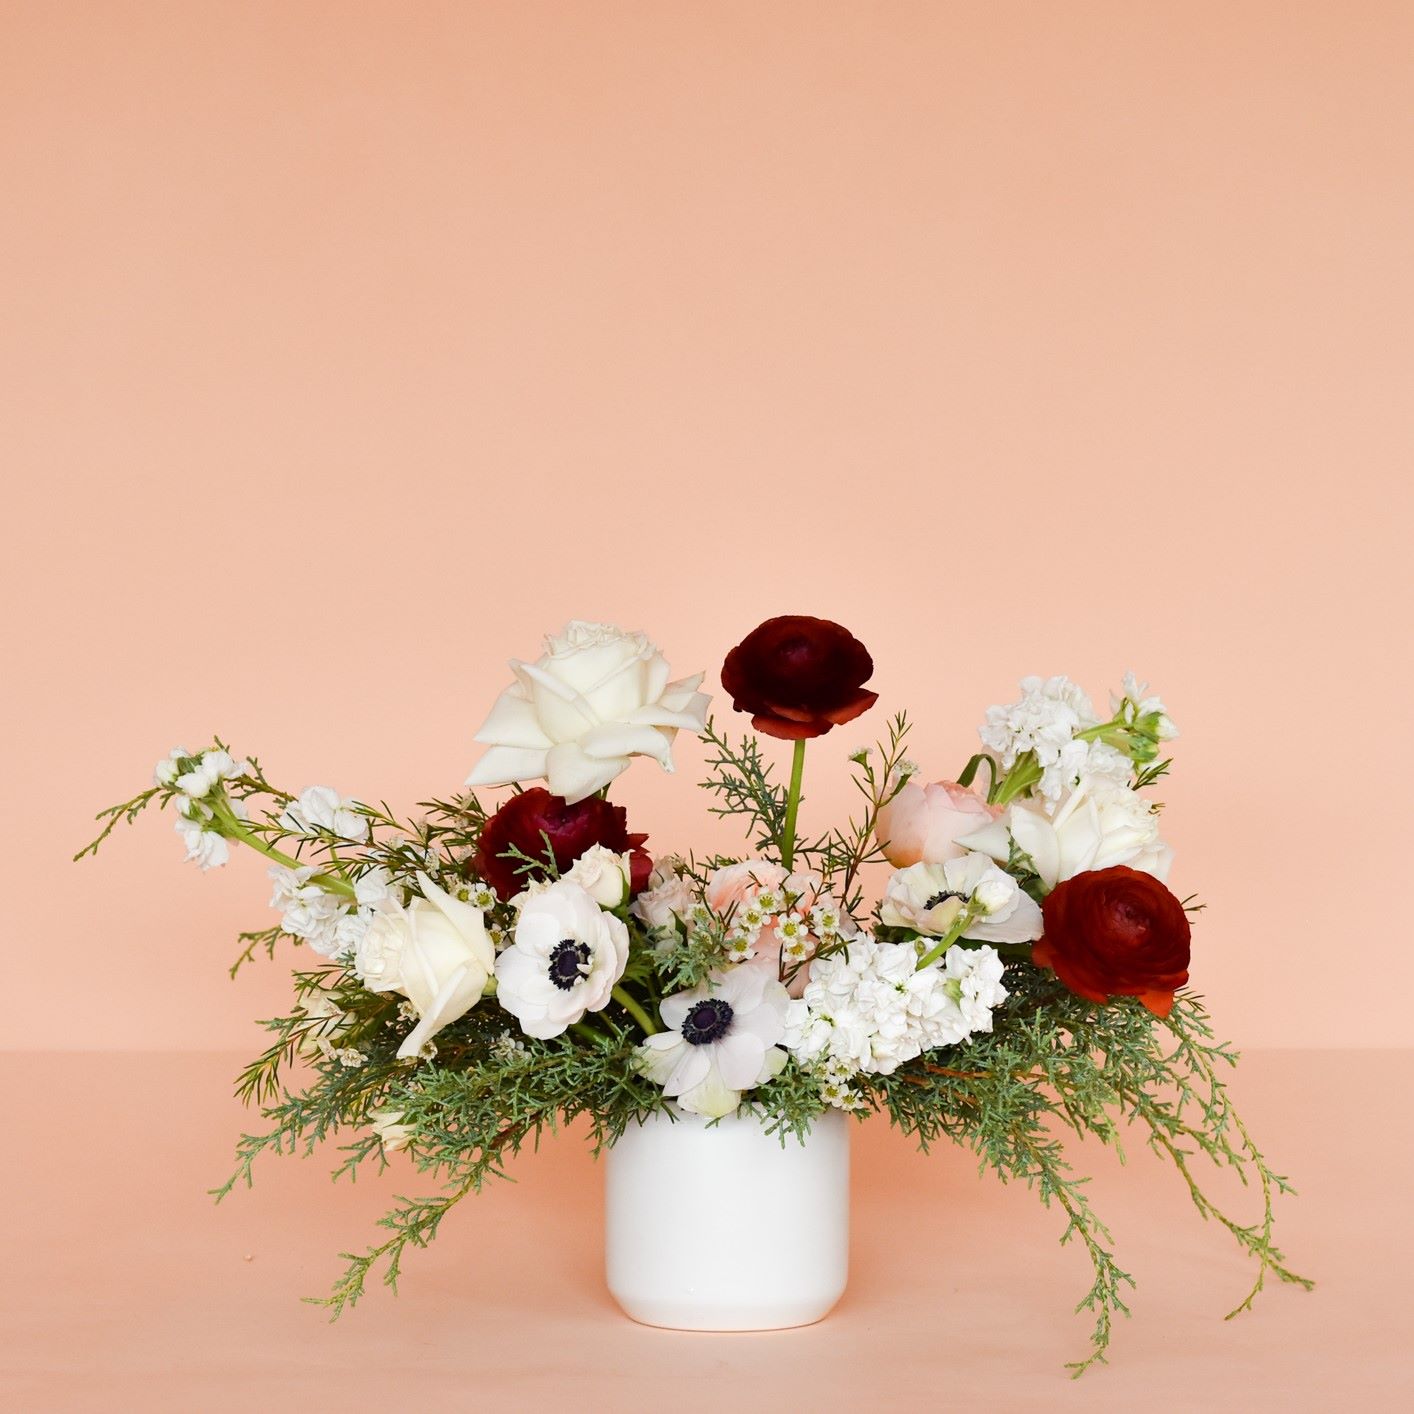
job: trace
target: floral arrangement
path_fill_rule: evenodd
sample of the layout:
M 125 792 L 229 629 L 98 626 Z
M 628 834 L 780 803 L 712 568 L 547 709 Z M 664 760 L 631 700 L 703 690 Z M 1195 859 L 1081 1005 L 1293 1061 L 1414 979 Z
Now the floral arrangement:
M 662 653 L 643 635 L 576 620 L 523 663 L 475 736 L 486 748 L 457 797 L 426 803 L 413 821 L 321 785 L 290 794 L 219 740 L 200 753 L 178 748 L 157 765 L 154 785 L 100 815 L 105 829 L 80 857 L 151 804 L 171 808 L 188 859 L 207 869 L 225 864 L 235 843 L 266 857 L 279 923 L 245 935 L 234 967 L 288 942 L 303 956 L 289 1013 L 265 1022 L 273 1039 L 237 1082 L 265 1125 L 242 1139 L 224 1197 L 263 1152 L 305 1152 L 342 1135 L 335 1178 L 404 1149 L 440 1191 L 400 1202 L 382 1221 L 388 1237 L 348 1262 L 326 1302 L 336 1314 L 359 1298 L 376 1267 L 395 1286 L 406 1249 L 426 1245 L 451 1207 L 501 1169 L 504 1158 L 570 1118 L 586 1115 L 598 1146 L 664 1107 L 716 1118 L 749 1108 L 788 1144 L 831 1106 L 862 1117 L 881 1111 L 926 1149 L 944 1137 L 970 1149 L 984 1168 L 1033 1188 L 1091 1259 L 1092 1345 L 1075 1372 L 1102 1358 L 1130 1281 L 1063 1150 L 1067 1130 L 1119 1147 L 1125 1120 L 1179 1170 L 1201 1215 L 1216 1219 L 1258 1263 L 1246 1309 L 1269 1275 L 1305 1286 L 1272 1243 L 1273 1197 L 1289 1185 L 1270 1169 L 1229 1100 L 1222 1075 L 1237 1061 L 1188 987 L 1193 902 L 1172 893 L 1158 805 L 1145 793 L 1170 769 L 1162 747 L 1177 734 L 1160 700 L 1128 676 L 1106 719 L 1067 677 L 1025 678 L 1018 701 L 987 710 L 979 750 L 953 779 L 924 785 L 905 751 L 907 716 L 894 716 L 881 740 L 849 757 L 862 806 L 847 824 L 804 833 L 799 818 L 807 743 L 874 707 L 871 654 L 840 624 L 792 615 L 763 622 L 725 657 L 721 684 L 754 730 L 734 740 L 711 721 L 700 675 L 674 681 Z M 637 756 L 671 770 L 674 737 L 685 729 L 706 741 L 709 808 L 744 824 L 751 848 L 743 857 L 653 856 L 607 791 Z M 1198 1182 L 1198 1158 L 1256 1179 L 1262 1215 L 1249 1225 L 1225 1214 Z M 794 744 L 784 781 L 765 749 L 770 738 Z M 883 876 L 878 901 L 866 900 L 865 875 Z M 478 791 L 511 787 L 495 808 Z

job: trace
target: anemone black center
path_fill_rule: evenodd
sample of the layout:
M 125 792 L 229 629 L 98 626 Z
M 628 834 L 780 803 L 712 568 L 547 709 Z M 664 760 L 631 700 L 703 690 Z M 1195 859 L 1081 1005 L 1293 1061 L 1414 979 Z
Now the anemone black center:
M 688 1012 L 682 1024 L 681 1033 L 684 1040 L 693 1045 L 703 1045 L 717 1040 L 727 1032 L 733 1019 L 733 1008 L 723 999 L 708 999 L 696 1003 Z
M 932 896 L 925 905 L 925 912 L 934 909 L 949 899 L 958 899 L 966 902 L 966 895 L 955 891 L 943 890 Z
M 581 979 L 590 960 L 590 950 L 587 944 L 566 938 L 557 945 L 548 959 L 549 978 L 558 989 L 569 991 Z

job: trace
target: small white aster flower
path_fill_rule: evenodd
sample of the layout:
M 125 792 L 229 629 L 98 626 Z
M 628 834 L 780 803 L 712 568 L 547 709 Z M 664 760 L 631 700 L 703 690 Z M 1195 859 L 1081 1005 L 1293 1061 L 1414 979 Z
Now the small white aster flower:
M 794 960 L 806 956 L 810 939 L 810 931 L 799 912 L 792 912 L 778 918 L 776 925 L 777 936 L 783 951 Z
M 735 919 L 744 931 L 757 932 L 765 925 L 771 915 L 762 907 L 758 901 L 753 901 L 742 909 Z
M 505 1060 L 511 1060 L 528 1053 L 528 1048 L 523 1041 L 508 1030 L 500 1033 L 492 1043 L 491 1050 L 499 1058 Z

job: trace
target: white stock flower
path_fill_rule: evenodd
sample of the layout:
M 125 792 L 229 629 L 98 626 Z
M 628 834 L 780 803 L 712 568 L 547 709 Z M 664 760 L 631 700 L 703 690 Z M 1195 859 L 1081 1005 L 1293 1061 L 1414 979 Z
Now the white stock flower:
M 628 961 L 629 934 L 623 921 L 604 911 L 584 888 L 564 878 L 523 901 L 514 931 L 514 942 L 496 958 L 497 1002 L 517 1019 L 524 1034 L 543 1039 L 559 1035 L 589 1012 L 603 1009 Z
M 204 752 L 187 771 L 177 776 L 174 783 L 176 789 L 192 799 L 199 799 L 208 795 L 221 780 L 250 773 L 250 763 L 244 760 L 236 761 L 225 749 L 215 749 Z M 159 764 L 159 769 L 166 768 L 170 764 L 170 760 Z
M 489 747 L 466 780 L 469 787 L 503 785 L 544 777 L 550 790 L 572 804 L 603 788 L 626 769 L 634 755 L 648 755 L 672 771 L 671 745 L 678 729 L 702 730 L 709 698 L 697 690 L 703 674 L 672 682 L 664 655 L 641 633 L 628 633 L 611 626 L 575 620 L 559 635 L 546 638 L 547 650 L 535 663 L 510 660 L 516 681 L 502 693 L 474 739 Z
M 769 966 L 754 964 L 712 974 L 709 982 L 663 999 L 658 1010 L 666 1029 L 646 1039 L 637 1051 L 639 1069 L 685 1111 L 715 1118 L 727 1115 L 738 1107 L 743 1092 L 767 1081 L 781 1070 L 788 1058 L 778 1044 L 784 1036 L 788 994 Z
M 896 872 L 889 879 L 880 912 L 882 923 L 932 936 L 944 936 L 971 903 L 975 916 L 965 925 L 964 936 L 981 941 L 1011 943 L 1034 941 L 1043 933 L 1040 907 L 1020 889 L 1016 882 L 983 853 L 972 852 L 937 864 L 922 862 Z
M 346 912 L 345 901 L 324 889 L 312 880 L 317 871 L 311 865 L 292 869 L 275 863 L 266 871 L 274 886 L 270 902 L 271 907 L 281 910 L 281 931 L 306 941 L 314 951 L 325 957 L 335 957 L 343 948 L 336 932 L 338 922 Z
M 496 959 L 481 911 L 449 895 L 424 874 L 417 875 L 422 895 L 405 906 L 394 904 L 374 913 L 358 942 L 354 959 L 355 972 L 372 992 L 401 992 L 412 1004 L 420 1020 L 399 1047 L 398 1058 L 415 1057 L 432 1036 L 470 1010 L 482 996 Z
M 1003 863 L 1010 857 L 1011 843 L 1030 857 L 1041 880 L 1049 888 L 1080 873 L 1123 865 L 1167 881 L 1173 850 L 1160 838 L 1158 815 L 1150 802 L 1128 787 L 1103 777 L 1087 778 L 1046 811 L 1031 803 L 1013 802 L 1003 816 L 962 839 L 962 843 Z
M 207 828 L 203 819 L 179 813 L 174 822 L 174 828 L 181 837 L 186 848 L 185 860 L 196 863 L 203 871 L 222 866 L 228 862 L 230 855 L 228 842 L 219 834 Z
M 1179 736 L 1178 729 L 1169 716 L 1162 700 L 1156 695 L 1149 695 L 1148 684 L 1138 680 L 1133 671 L 1125 673 L 1121 694 L 1111 693 L 1112 710 L 1117 714 L 1122 712 L 1126 700 L 1133 704 L 1132 718 L 1144 721 L 1152 727 L 1155 738 L 1160 741 L 1173 740 Z
M 613 909 L 620 907 L 628 898 L 631 878 L 631 863 L 628 855 L 614 852 L 602 844 L 594 844 L 576 859 L 568 871 L 561 877 L 582 887 L 602 908 Z
M 396 905 L 399 901 L 398 890 L 393 886 L 389 872 L 386 868 L 380 866 L 366 870 L 354 883 L 356 901 L 361 908 L 376 909 Z M 476 907 L 483 907 L 473 900 Z
M 1089 743 L 1074 740 L 1076 732 L 1100 724 L 1088 695 L 1064 675 L 1043 679 L 1031 675 L 1020 682 L 1022 697 L 1014 703 L 989 708 L 979 734 L 983 745 L 999 757 L 1002 770 L 1009 770 L 1021 755 L 1033 751 L 1044 772 L 1038 788 L 1042 795 L 1052 800 L 1076 777 L 1088 755 Z
M 351 841 L 362 841 L 368 838 L 370 831 L 369 821 L 354 808 L 359 803 L 343 796 L 333 787 L 315 785 L 307 788 L 284 810 L 283 823 L 294 832 L 306 835 L 315 835 L 322 832 Z
M 941 971 L 945 979 L 943 987 L 958 1006 L 968 1033 L 989 1032 L 993 1029 L 992 1013 L 994 1008 L 1007 998 L 1008 993 L 1002 982 L 1004 963 L 994 948 L 952 946 L 941 960 Z
M 857 1072 L 887 1074 L 926 1051 L 956 1044 L 974 1032 L 991 1028 L 991 1008 L 1007 996 L 1000 982 L 1002 964 L 994 949 L 951 947 L 941 962 L 919 970 L 914 945 L 881 943 L 862 935 L 844 951 L 814 960 L 802 998 L 789 1004 L 785 1045 L 804 1065 L 820 1067 L 837 1086 Z
M 175 746 L 166 758 L 159 761 L 154 769 L 154 783 L 160 786 L 173 786 L 181 772 L 181 761 L 190 758 L 190 754 L 184 746 Z

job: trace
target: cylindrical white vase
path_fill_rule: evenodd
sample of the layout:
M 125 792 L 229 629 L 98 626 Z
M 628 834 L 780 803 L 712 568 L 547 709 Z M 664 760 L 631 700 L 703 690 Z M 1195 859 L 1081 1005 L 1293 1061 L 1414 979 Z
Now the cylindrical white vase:
M 642 1324 L 688 1330 L 731 1331 L 779 1329 L 819 1322 L 844 1292 L 848 1268 L 849 1180 L 849 1125 L 842 1113 L 831 1112 L 818 1119 L 803 1144 L 792 1135 L 767 1134 L 757 1117 L 732 1115 L 714 1124 L 697 1116 L 657 1114 L 630 1126 L 606 1156 L 606 1279 L 613 1297 L 628 1316 Z

